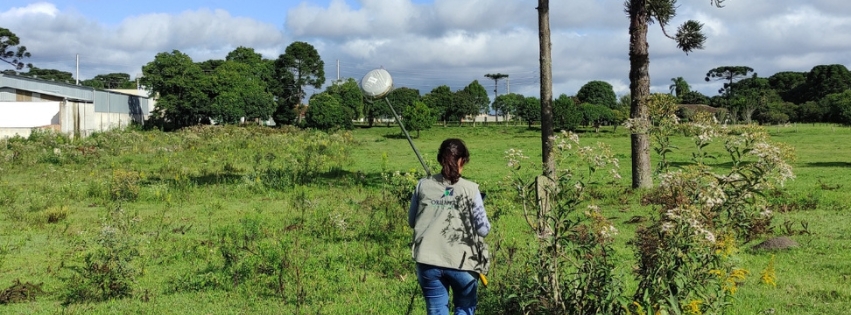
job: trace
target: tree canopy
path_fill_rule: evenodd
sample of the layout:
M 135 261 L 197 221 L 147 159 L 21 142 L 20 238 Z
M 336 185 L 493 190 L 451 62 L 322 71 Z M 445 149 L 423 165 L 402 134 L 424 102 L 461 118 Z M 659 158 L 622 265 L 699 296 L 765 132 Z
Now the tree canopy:
M 53 69 L 44 69 L 36 67 L 30 67 L 28 71 L 26 72 L 19 73 L 19 75 L 24 76 L 45 80 L 63 83 L 68 84 L 74 84 L 76 80 L 71 72 L 64 71 Z
M 107 74 L 101 74 L 97 75 L 91 79 L 84 80 L 79 83 L 82 85 L 102 89 L 131 89 L 136 87 L 136 83 L 130 79 L 130 74 L 124 73 L 111 73 Z
M 567 130 L 574 131 L 581 123 L 583 119 L 583 114 L 581 108 L 574 102 L 573 98 L 561 93 L 553 102 L 553 124 L 555 129 Z
M 617 108 L 617 97 L 614 92 L 612 85 L 607 82 L 601 81 L 590 81 L 581 87 L 577 93 L 576 97 L 578 98 L 581 103 L 589 103 L 604 106 L 610 108 Z
M 430 129 L 436 121 L 436 117 L 432 113 L 430 108 L 422 101 L 416 101 L 410 106 L 406 107 L 402 114 L 402 120 L 407 129 L 416 131 L 416 137 L 419 138 L 421 129 L 422 130 Z
M 23 62 L 23 59 L 31 57 L 31 53 L 27 51 L 26 46 L 20 45 L 20 40 L 18 36 L 10 30 L 5 28 L 0 27 L 0 60 L 13 66 L 14 70 L 22 70 L 25 66 L 28 68 L 32 68 L 32 64 Z
M 517 109 L 516 115 L 528 124 L 528 127 L 531 128 L 534 122 L 541 120 L 541 103 L 539 99 L 533 96 L 529 96 L 524 98 L 524 100 Z
M 326 92 L 338 99 L 341 105 L 350 109 L 352 115 L 351 119 L 356 120 L 364 116 L 364 99 L 357 82 L 354 78 L 348 78 L 347 80 L 335 82 L 326 88 Z
M 157 107 L 152 114 L 152 119 L 158 122 L 160 126 L 168 129 L 189 126 L 200 123 L 202 119 L 210 117 L 212 113 L 209 108 L 210 98 L 205 90 L 209 83 L 208 78 L 198 64 L 194 63 L 189 56 L 175 49 L 170 53 L 163 52 L 156 55 L 154 60 L 142 67 L 143 75 L 141 79 L 143 85 L 147 87 L 151 96 L 158 96 Z
M 285 53 L 280 55 L 274 62 L 274 68 L 272 93 L 278 101 L 277 109 L 274 114 L 275 121 L 279 124 L 296 123 L 296 109 L 306 95 L 304 88 L 310 86 L 319 89 L 325 82 L 324 63 L 316 49 L 308 43 L 297 41 L 286 47 Z
M 307 127 L 323 130 L 331 130 L 344 128 L 348 130 L 352 128 L 351 114 L 348 108 L 343 106 L 334 96 L 324 92 L 311 96 L 307 111 L 305 115 L 305 123 Z
M 806 79 L 807 91 L 805 101 L 817 101 L 830 94 L 842 93 L 846 90 L 851 89 L 851 73 L 844 65 L 838 64 L 820 65 L 816 66 L 808 73 Z
M 705 81 L 709 82 L 713 80 L 720 81 L 726 81 L 723 87 L 717 92 L 720 94 L 727 94 L 729 98 L 733 96 L 732 87 L 734 82 L 748 77 L 755 69 L 745 66 L 722 66 L 709 70 L 706 75 Z
M 441 121 L 445 122 L 453 119 L 454 111 L 452 110 L 454 101 L 454 95 L 449 86 L 445 85 L 441 85 L 433 89 L 423 97 L 423 102 L 432 109 L 432 114 L 436 116 Z
M 671 93 L 672 93 L 681 99 L 684 95 L 691 91 L 690 86 L 687 82 L 683 77 L 677 77 L 671 79 L 672 83 L 669 87 Z
M 500 116 L 506 117 L 510 115 L 514 116 L 522 105 L 525 100 L 524 96 L 519 94 L 513 93 L 510 93 L 497 96 L 492 106 L 497 115 L 502 115 Z

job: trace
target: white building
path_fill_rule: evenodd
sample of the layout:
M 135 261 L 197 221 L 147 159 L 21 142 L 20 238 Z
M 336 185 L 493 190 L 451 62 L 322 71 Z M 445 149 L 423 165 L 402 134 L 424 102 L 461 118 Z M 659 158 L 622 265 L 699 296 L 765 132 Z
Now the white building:
M 67 84 L 21 76 L 0 74 L 0 138 L 17 135 L 28 137 L 32 128 L 50 128 L 74 136 L 86 136 L 95 131 L 100 131 L 126 126 L 132 123 L 142 124 L 154 107 L 154 102 L 147 97 L 145 91 L 132 92 L 100 90 L 88 87 Z

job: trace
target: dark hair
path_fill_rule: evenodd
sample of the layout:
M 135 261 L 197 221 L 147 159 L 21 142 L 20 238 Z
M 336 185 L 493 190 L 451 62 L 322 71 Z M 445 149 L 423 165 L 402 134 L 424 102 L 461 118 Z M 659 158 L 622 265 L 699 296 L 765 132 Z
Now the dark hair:
M 442 176 L 453 184 L 457 182 L 461 176 L 458 161 L 460 158 L 464 164 L 468 163 L 470 154 L 464 142 L 459 139 L 451 138 L 443 141 L 439 149 L 437 157 L 438 162 L 441 164 L 442 168 L 441 172 Z

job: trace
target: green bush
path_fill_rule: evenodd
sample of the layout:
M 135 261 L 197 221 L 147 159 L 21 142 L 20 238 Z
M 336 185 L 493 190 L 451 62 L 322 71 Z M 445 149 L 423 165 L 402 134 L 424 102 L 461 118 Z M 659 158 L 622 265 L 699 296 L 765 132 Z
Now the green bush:
M 66 264 L 63 269 L 70 273 L 63 277 L 65 285 L 61 293 L 64 305 L 82 303 L 98 302 L 113 299 L 127 298 L 133 295 L 136 278 L 139 273 L 133 265 L 135 259 L 139 257 L 138 242 L 133 238 L 136 222 L 133 217 L 127 215 L 122 209 L 118 208 L 109 212 L 94 242 L 83 255 L 83 261 Z

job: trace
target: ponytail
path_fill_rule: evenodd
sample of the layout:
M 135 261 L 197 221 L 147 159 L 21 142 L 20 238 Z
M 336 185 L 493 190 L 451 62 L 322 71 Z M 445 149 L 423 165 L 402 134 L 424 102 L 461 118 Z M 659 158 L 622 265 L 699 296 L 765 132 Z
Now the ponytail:
M 440 147 L 437 158 L 438 161 L 442 167 L 441 174 L 445 179 L 454 185 L 461 177 L 458 160 L 461 160 L 463 165 L 469 162 L 469 152 L 461 139 L 448 139 L 443 141 Z

